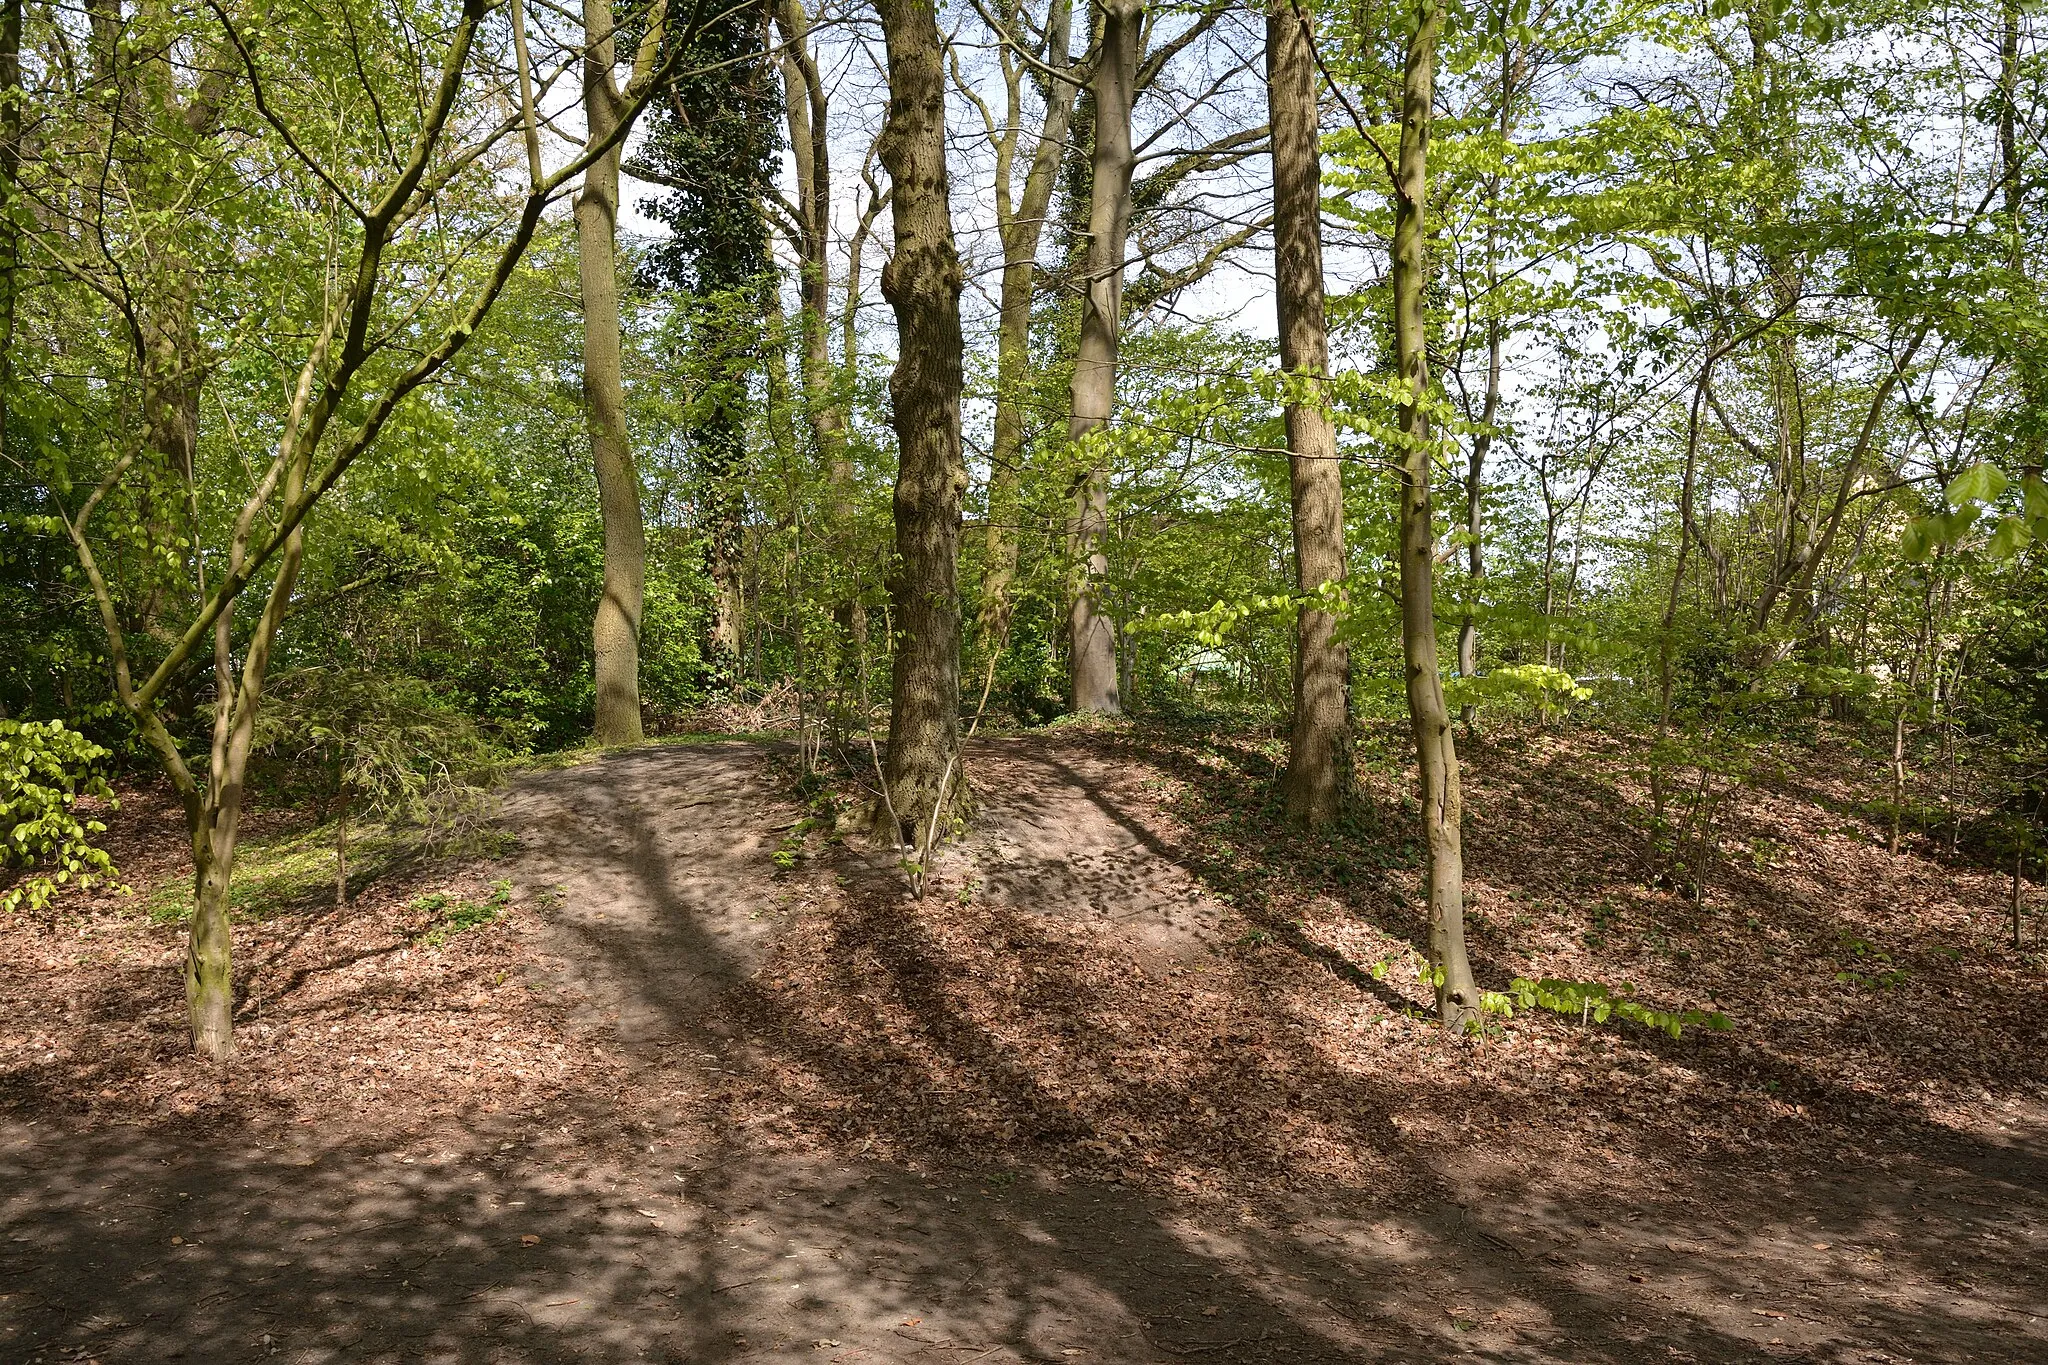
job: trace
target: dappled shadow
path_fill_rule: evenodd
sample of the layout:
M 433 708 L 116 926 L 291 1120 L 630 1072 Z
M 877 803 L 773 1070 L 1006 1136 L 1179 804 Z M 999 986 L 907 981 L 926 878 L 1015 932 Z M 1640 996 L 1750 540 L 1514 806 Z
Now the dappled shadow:
M 661 1041 L 685 1023 L 700 1024 L 706 1002 L 753 971 L 769 948 L 783 898 L 770 879 L 773 825 L 794 820 L 794 805 L 767 772 L 758 745 L 651 746 L 606 755 L 590 765 L 526 777 L 507 798 L 503 819 L 521 845 L 508 867 L 523 898 L 545 900 L 553 983 L 573 997 L 585 1022 L 609 1025 L 628 1044 Z
M 507 815 L 525 842 L 511 868 L 533 919 L 534 972 L 566 1005 L 592 1053 L 618 1042 L 636 1059 L 534 1109 L 472 1115 L 450 1101 L 425 1126 L 275 1123 L 222 1104 L 148 1127 L 90 1126 L 57 1115 L 60 1077 L 39 1063 L 9 1073 L 0 1154 L 0 1358 L 278 1360 L 1437 1361 L 2029 1360 L 2047 1355 L 2043 1110 L 2014 1109 L 2000 1131 L 1942 1126 L 1915 1100 L 1836 1073 L 1826 1039 L 1744 1014 L 1736 1038 L 1598 1032 L 1520 1019 L 1509 1036 L 1465 1044 L 1413 1023 L 1385 982 L 1332 979 L 1351 959 L 1310 926 L 1295 944 L 1273 931 L 1303 914 L 1303 888 L 1398 928 L 1402 852 L 1352 833 L 1275 862 L 1234 824 L 1231 852 L 1205 845 L 1200 818 L 1164 819 L 1127 752 L 1036 740 L 975 761 L 983 799 L 1086 823 L 1082 867 L 1018 839 L 1000 877 L 984 875 L 973 844 L 943 860 L 926 901 L 910 903 L 894 871 L 835 845 L 782 874 L 771 856 L 794 809 L 757 747 L 649 748 L 525 781 Z M 1472 851 L 1492 973 L 1566 921 L 1510 913 L 1539 892 L 1586 920 L 1547 879 L 1604 894 L 1569 850 L 1602 848 L 1627 820 L 1521 851 L 1482 815 Z M 1532 818 L 1585 821 L 1611 806 L 1561 759 L 1524 795 Z M 1647 903 L 1605 925 L 1609 952 L 1651 919 Z M 324 984 L 382 1002 L 374 980 Z

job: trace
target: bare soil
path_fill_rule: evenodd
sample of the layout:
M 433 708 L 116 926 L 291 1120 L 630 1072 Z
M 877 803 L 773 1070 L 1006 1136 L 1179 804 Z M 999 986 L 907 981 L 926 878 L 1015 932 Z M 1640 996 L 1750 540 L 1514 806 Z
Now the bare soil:
M 12 970 L 0 986 L 0 1361 L 614 1361 L 2028 1361 L 2048 1359 L 2048 968 L 2005 942 L 2005 877 L 1927 839 L 1894 857 L 1861 805 L 1880 777 L 1846 744 L 1799 752 L 1727 813 L 1705 903 L 1659 879 L 1636 756 L 1618 741 L 1537 736 L 1477 745 L 1468 768 L 1474 959 L 1488 985 L 1534 974 L 1630 983 L 1646 1004 L 1725 1011 L 1733 1028 L 1664 1033 L 1520 1013 L 1478 1040 L 1448 1037 L 1420 1016 L 1418 870 L 1398 780 L 1374 777 L 1371 808 L 1329 839 L 1288 837 L 1274 818 L 1273 744 L 1251 736 L 1061 735 L 982 741 L 969 750 L 976 817 L 913 903 L 891 858 L 838 839 L 779 749 L 751 744 L 652 746 L 520 780 L 504 813 L 520 847 L 497 863 L 423 863 L 385 874 L 339 913 L 326 900 L 270 909 L 238 925 L 241 1059 L 214 1070 L 182 1049 L 181 934 L 113 895 L 70 896 L 51 918 L 0 923 Z M 143 790 L 114 819 L 114 851 L 137 888 L 180 875 L 177 812 Z M 506 912 L 463 933 L 437 933 L 437 905 L 486 902 L 493 880 L 512 882 Z

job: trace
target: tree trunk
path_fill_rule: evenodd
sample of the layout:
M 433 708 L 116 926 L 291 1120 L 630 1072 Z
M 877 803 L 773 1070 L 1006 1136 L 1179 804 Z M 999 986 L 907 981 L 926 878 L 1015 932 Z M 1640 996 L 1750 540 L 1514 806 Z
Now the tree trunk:
M 1501 391 L 1503 330 L 1498 312 L 1487 323 L 1487 378 L 1481 414 L 1481 431 L 1474 437 L 1468 460 L 1466 484 L 1466 532 L 1468 539 L 1468 606 L 1461 623 L 1457 644 L 1457 669 L 1463 679 L 1478 676 L 1479 631 L 1474 608 L 1485 574 L 1482 533 L 1484 478 Z M 1507 11 L 1500 14 L 1501 58 L 1497 128 L 1504 146 L 1511 143 L 1515 123 L 1517 62 L 1514 45 L 1506 32 Z M 1485 264 L 1488 307 L 1498 310 L 1498 246 L 1496 229 L 1490 222 L 1485 233 Z M 1498 171 L 1488 181 L 1488 213 L 1497 213 L 1501 182 Z M 1461 709 L 1461 721 L 1470 733 L 1476 717 L 1476 705 L 1468 701 Z
M 1131 119 L 1144 10 L 1138 0 L 1098 0 L 1100 38 L 1092 76 L 1094 144 L 1086 261 L 1087 284 L 1071 386 L 1069 437 L 1076 443 L 1106 424 L 1113 408 L 1120 338 L 1122 279 L 1130 213 L 1130 186 L 1135 163 Z M 1109 469 L 1092 456 L 1075 483 L 1069 531 L 1074 579 L 1070 617 L 1070 697 L 1075 712 L 1118 713 L 1121 709 L 1117 678 L 1115 621 L 1103 610 L 1101 596 L 1108 569 L 1106 552 Z
M 1399 579 L 1407 699 L 1418 760 L 1424 841 L 1427 852 L 1429 924 L 1439 1012 L 1446 1025 L 1461 1027 L 1476 1015 L 1480 999 L 1466 955 L 1462 891 L 1462 805 L 1458 762 L 1440 674 L 1433 595 L 1434 535 L 1431 485 L 1433 442 L 1426 405 L 1429 394 L 1425 301 L 1424 218 L 1427 201 L 1427 154 L 1437 37 L 1442 23 L 1438 0 L 1418 0 L 1404 68 L 1399 161 L 1394 185 L 1395 223 L 1392 257 L 1394 324 L 1398 371 L 1408 399 L 1399 409 Z
M 337 795 L 336 808 L 336 841 L 335 908 L 340 911 L 347 909 L 348 891 L 348 852 L 347 839 L 348 817 L 348 784 L 344 781 Z
M 184 975 L 189 1022 L 195 1053 L 208 1061 L 225 1062 L 234 1056 L 231 931 L 228 915 L 229 891 L 236 840 L 232 829 L 221 831 L 210 822 L 194 834 L 192 845 L 195 867 L 194 911 L 189 928 Z
M 1276 305 L 1282 365 L 1290 375 L 1322 377 L 1329 371 L 1320 231 L 1319 118 L 1310 17 L 1294 0 L 1273 0 L 1267 16 L 1267 88 L 1272 140 Z M 1328 610 L 1304 609 L 1297 615 L 1293 686 L 1294 712 L 1284 790 L 1289 822 L 1310 829 L 1328 827 L 1339 815 L 1348 731 L 1348 649 L 1336 640 L 1337 616 Z M 1343 489 L 1333 421 L 1326 407 L 1312 396 L 1286 406 L 1297 586 L 1306 595 L 1345 578 Z
M 1032 379 L 1029 337 L 1036 278 L 1036 260 L 1078 89 L 1074 84 L 1052 80 L 1046 92 L 1046 108 L 1019 203 L 1011 208 L 1009 175 L 1023 113 L 1020 93 L 1021 71 L 1010 74 L 1009 128 L 1002 134 L 1009 150 L 999 150 L 997 200 L 1004 259 L 999 305 L 996 387 L 978 632 L 988 654 L 984 701 L 1009 630 L 1012 611 L 1011 591 L 1018 569 L 1020 483 L 1027 438 L 1027 409 Z M 1071 0 L 1053 0 L 1046 15 L 1045 64 L 1063 71 L 1070 66 Z
M 583 318 L 584 401 L 589 441 L 598 484 L 604 546 L 602 590 L 593 626 L 596 701 L 594 735 L 600 745 L 633 744 L 643 737 L 638 687 L 639 643 L 644 593 L 645 543 L 640 486 L 626 433 L 616 255 L 620 155 L 616 146 L 588 168 L 574 202 Z M 611 0 L 585 0 L 583 21 L 586 41 L 582 91 L 588 141 L 596 142 L 615 131 L 624 101 L 612 77 L 615 54 Z
M 966 480 L 959 429 L 964 352 L 958 302 L 965 280 L 953 240 L 946 159 L 944 53 L 931 0 L 877 0 L 887 56 L 891 108 L 878 151 L 892 181 L 893 254 L 882 272 L 882 289 L 898 320 L 898 359 L 890 380 L 892 420 L 900 452 L 893 506 L 897 557 L 891 584 L 895 630 L 890 744 L 885 782 L 899 828 L 890 833 L 901 842 L 914 845 L 946 793 L 955 800 L 966 784 L 958 760 L 959 665 L 958 542 Z
M 801 374 L 808 418 L 818 457 L 838 494 L 851 483 L 852 471 L 844 449 L 845 415 L 837 393 L 829 357 L 830 273 L 829 265 L 831 192 L 826 87 L 808 43 L 809 18 L 800 0 L 777 0 L 773 17 L 784 38 L 779 58 L 784 84 L 788 136 L 796 169 L 802 318 Z

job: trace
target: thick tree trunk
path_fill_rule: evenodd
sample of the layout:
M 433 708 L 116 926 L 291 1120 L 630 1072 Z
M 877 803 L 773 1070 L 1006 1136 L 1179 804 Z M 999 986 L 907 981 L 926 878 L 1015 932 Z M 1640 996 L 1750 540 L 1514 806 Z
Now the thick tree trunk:
M 1122 278 L 1130 214 L 1130 186 L 1135 163 L 1131 119 L 1144 8 L 1139 0 L 1098 0 L 1099 42 L 1092 77 L 1094 144 L 1086 262 L 1087 284 L 1071 387 L 1069 438 L 1076 443 L 1107 423 L 1114 404 L 1121 321 Z M 1075 712 L 1119 713 L 1115 624 L 1100 601 L 1108 569 L 1106 550 L 1109 470 L 1093 458 L 1075 483 L 1069 532 L 1074 578 L 1070 616 L 1070 699 Z
M 1395 209 L 1392 273 L 1397 370 L 1409 397 L 1399 410 L 1399 580 L 1407 698 L 1418 761 L 1427 875 L 1431 953 L 1437 973 L 1436 995 L 1444 1023 L 1461 1027 L 1476 1014 L 1480 1000 L 1466 955 L 1462 891 L 1462 805 L 1458 762 L 1441 679 L 1433 595 L 1435 548 L 1431 491 L 1433 440 L 1426 406 L 1429 388 L 1425 303 L 1424 218 L 1427 201 L 1427 155 L 1437 38 L 1441 25 L 1440 0 L 1418 0 L 1404 71 L 1399 160 L 1394 187 Z
M 1295 0 L 1273 0 L 1267 19 L 1267 87 L 1272 140 L 1276 305 L 1282 365 L 1291 375 L 1327 376 L 1328 354 L 1320 232 L 1319 111 L 1309 15 Z M 1299 827 L 1320 828 L 1333 823 L 1340 811 L 1348 734 L 1348 650 L 1336 640 L 1337 617 L 1329 611 L 1305 609 L 1297 616 L 1293 687 L 1294 711 L 1285 788 L 1287 818 Z M 1343 490 L 1333 422 L 1327 408 L 1312 396 L 1286 407 L 1297 585 L 1305 595 L 1345 577 Z
M 1036 279 L 1036 260 L 1078 89 L 1074 84 L 1052 80 L 1046 93 L 1046 108 L 1020 199 L 1012 208 L 1010 177 L 1022 115 L 1021 71 L 1010 74 L 1009 125 L 998 148 L 997 203 L 1004 254 L 997 338 L 997 370 L 984 557 L 978 623 L 982 646 L 988 653 L 984 700 L 1007 635 L 1013 608 L 1011 593 L 1018 569 L 1020 483 L 1027 440 L 1027 409 L 1032 379 L 1029 338 Z M 1044 62 L 1063 71 L 1070 66 L 1071 0 L 1053 0 L 1047 12 Z
M 640 487 L 626 433 L 615 247 L 620 155 L 616 146 L 588 168 L 574 203 L 583 317 L 584 402 L 589 441 L 598 484 L 604 546 L 602 588 L 593 627 L 596 700 L 594 736 L 601 745 L 632 744 L 642 739 L 638 676 L 646 551 Z M 583 68 L 583 103 L 589 141 L 596 142 L 616 130 L 624 102 L 612 76 L 615 54 L 611 0 L 584 0 L 584 29 L 588 45 Z
M 892 181 L 893 254 L 882 272 L 882 291 L 897 317 L 898 359 L 890 380 L 893 424 L 900 452 L 894 502 L 896 561 L 891 586 L 895 630 L 890 741 L 885 780 L 900 842 L 916 844 L 942 800 L 953 805 L 966 784 L 959 762 L 959 622 L 957 550 L 966 478 L 961 449 L 962 337 L 958 301 L 965 281 L 953 238 L 946 159 L 944 56 L 932 0 L 877 0 L 887 53 L 891 110 L 878 150 Z

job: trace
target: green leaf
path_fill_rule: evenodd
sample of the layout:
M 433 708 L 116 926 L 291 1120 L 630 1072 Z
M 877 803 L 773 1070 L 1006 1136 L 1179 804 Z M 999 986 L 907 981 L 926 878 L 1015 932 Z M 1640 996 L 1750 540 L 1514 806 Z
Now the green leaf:
M 1979 504 L 1993 502 L 2004 492 L 2009 482 L 2004 473 L 1989 463 L 1979 463 L 1964 471 L 1946 489 L 1946 499 L 1952 507 L 1960 509 L 1969 504 Z
M 2023 505 L 2025 516 L 2034 519 L 2048 519 L 2048 485 L 2039 474 L 2030 473 L 2023 480 Z
M 2007 516 L 1998 523 L 1986 544 L 1986 552 L 1994 558 L 2002 560 L 2014 557 L 2026 544 L 2031 537 L 2026 525 L 2018 516 Z

